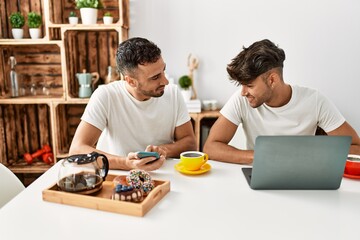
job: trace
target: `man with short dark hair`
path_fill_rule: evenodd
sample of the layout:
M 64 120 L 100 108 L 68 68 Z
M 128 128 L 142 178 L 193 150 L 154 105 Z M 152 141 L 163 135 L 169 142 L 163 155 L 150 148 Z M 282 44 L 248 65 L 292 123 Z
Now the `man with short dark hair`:
M 248 164 L 253 162 L 253 151 L 256 137 L 260 135 L 314 135 L 317 127 L 321 128 L 329 135 L 347 135 L 352 137 L 352 142 L 350 153 L 360 154 L 360 140 L 358 135 L 352 127 L 346 122 L 344 118 L 332 103 L 316 90 L 298 86 L 286 84 L 283 79 L 283 63 L 285 59 L 285 52 L 268 39 L 253 43 L 250 47 L 243 49 L 231 62 L 227 68 L 231 80 L 242 86 L 241 90 L 236 92 L 229 100 L 221 110 L 221 115 L 212 127 L 203 150 L 208 154 L 210 159 L 227 162 Z M 247 150 L 238 149 L 228 144 L 233 137 L 239 124 L 242 124 L 246 140 Z
M 137 168 L 150 171 L 161 167 L 166 157 L 179 157 L 180 153 L 187 150 L 195 150 L 195 139 L 191 122 L 183 97 L 175 85 L 169 83 L 165 76 L 165 64 L 161 56 L 161 51 L 155 44 L 144 38 L 132 38 L 122 42 L 119 46 L 116 56 L 118 70 L 124 77 L 124 81 L 116 81 L 109 84 L 100 86 L 92 95 L 81 119 L 82 120 L 77 129 L 70 148 L 70 154 L 87 153 L 94 151 L 103 153 L 109 158 L 110 168 L 127 170 Z M 154 151 L 159 153 L 160 159 L 153 162 L 156 157 L 150 157 L 139 159 L 137 155 L 137 151 Z

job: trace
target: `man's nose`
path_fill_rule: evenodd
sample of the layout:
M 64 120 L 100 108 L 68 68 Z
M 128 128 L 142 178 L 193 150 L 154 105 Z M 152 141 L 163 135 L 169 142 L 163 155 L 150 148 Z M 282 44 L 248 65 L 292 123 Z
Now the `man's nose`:
M 248 90 L 246 86 L 242 85 L 241 94 L 243 96 L 249 95 L 248 94 Z
M 165 75 L 162 77 L 161 85 L 168 85 L 169 83 L 169 82 Z

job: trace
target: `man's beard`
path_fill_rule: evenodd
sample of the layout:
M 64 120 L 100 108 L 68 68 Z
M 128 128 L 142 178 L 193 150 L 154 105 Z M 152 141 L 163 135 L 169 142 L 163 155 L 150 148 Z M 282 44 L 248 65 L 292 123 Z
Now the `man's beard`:
M 164 90 L 160 91 L 161 92 L 153 91 L 140 90 L 141 94 L 148 97 L 159 97 L 163 96 L 164 92 Z

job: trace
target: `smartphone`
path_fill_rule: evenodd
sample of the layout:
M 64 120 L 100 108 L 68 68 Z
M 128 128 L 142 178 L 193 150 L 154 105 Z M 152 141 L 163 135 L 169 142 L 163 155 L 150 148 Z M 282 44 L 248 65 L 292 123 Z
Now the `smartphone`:
M 160 158 L 159 154 L 157 153 L 159 152 L 149 152 L 141 151 L 137 153 L 137 155 L 140 159 L 148 157 L 155 157 L 156 159 L 152 161 L 145 163 L 148 164 L 152 163 L 154 162 Z

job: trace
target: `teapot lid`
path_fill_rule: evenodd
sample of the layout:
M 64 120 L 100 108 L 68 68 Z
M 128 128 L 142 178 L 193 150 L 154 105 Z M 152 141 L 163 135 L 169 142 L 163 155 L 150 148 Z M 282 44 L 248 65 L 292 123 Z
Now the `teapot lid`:
M 91 163 L 97 160 L 98 157 L 102 157 L 103 162 L 103 166 L 100 173 L 101 177 L 105 180 L 105 178 L 107 175 L 109 169 L 109 165 L 108 160 L 106 156 L 102 154 L 100 154 L 94 151 L 95 152 L 93 152 L 86 154 L 81 154 L 69 156 L 66 160 L 71 163 L 72 162 L 80 165 L 85 164 Z
M 83 69 L 81 73 L 77 73 L 78 75 L 82 74 L 80 75 L 91 75 L 91 73 L 86 72 L 86 69 Z

